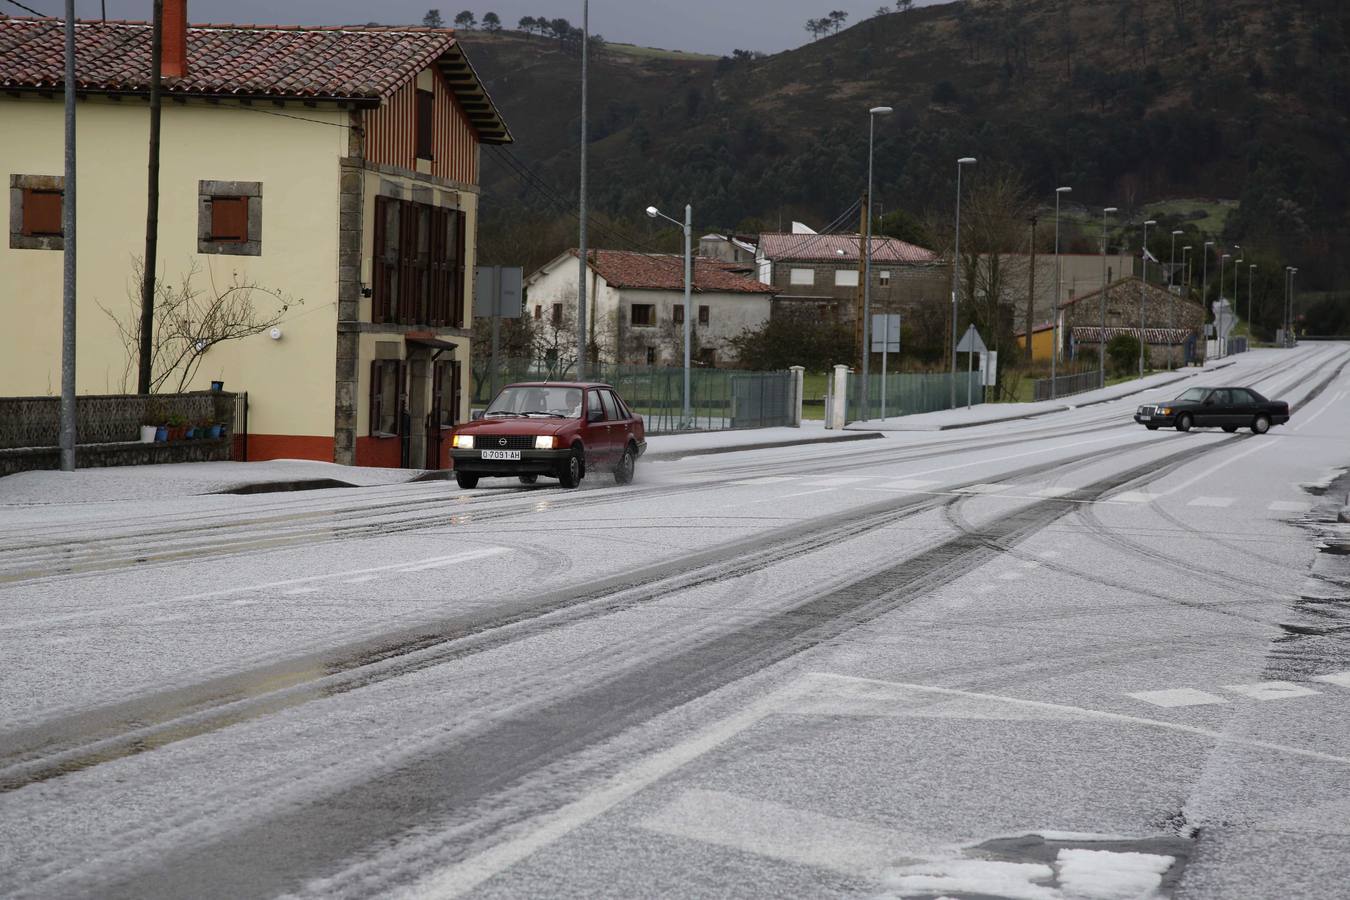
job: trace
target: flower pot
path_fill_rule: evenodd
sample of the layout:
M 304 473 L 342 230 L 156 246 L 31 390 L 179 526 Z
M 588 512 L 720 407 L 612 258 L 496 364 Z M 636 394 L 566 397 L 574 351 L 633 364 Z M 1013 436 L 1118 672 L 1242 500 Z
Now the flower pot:
M 165 426 L 157 426 L 155 434 L 155 442 L 167 442 L 169 439 L 169 429 Z
M 142 425 L 140 428 L 140 443 L 151 443 L 155 441 L 158 429 L 158 427 L 153 425 Z
M 215 439 L 221 438 L 223 434 L 223 426 L 218 424 L 211 426 L 210 433 L 210 438 Z
M 223 392 L 224 382 L 219 380 L 213 380 L 211 383 L 211 392 Z

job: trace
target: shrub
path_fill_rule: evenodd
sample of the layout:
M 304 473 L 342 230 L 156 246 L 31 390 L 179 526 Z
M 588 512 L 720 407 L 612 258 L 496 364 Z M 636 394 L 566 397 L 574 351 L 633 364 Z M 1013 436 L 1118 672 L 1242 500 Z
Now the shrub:
M 1106 352 L 1113 374 L 1123 374 L 1137 370 L 1140 351 L 1140 340 L 1134 336 L 1126 334 L 1120 334 L 1110 339 L 1106 347 Z M 1149 365 L 1149 351 L 1145 347 L 1145 368 Z

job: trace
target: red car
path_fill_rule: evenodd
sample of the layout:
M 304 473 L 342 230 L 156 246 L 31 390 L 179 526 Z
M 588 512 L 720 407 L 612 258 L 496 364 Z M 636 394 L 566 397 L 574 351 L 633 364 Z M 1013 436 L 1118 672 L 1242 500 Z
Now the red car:
M 561 382 L 509 384 L 492 400 L 482 417 L 453 429 L 451 440 L 451 455 L 457 483 L 464 489 L 475 488 L 482 477 L 516 477 L 524 484 L 534 484 L 540 475 L 558 478 L 563 487 L 575 488 L 590 470 L 610 470 L 619 485 L 633 481 L 636 460 L 646 449 L 643 423 L 610 385 L 599 383 Z

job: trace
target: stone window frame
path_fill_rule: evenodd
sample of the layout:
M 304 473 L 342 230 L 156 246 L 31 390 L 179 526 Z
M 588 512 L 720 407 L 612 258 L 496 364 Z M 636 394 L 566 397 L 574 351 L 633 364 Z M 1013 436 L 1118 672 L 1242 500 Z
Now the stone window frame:
M 56 235 L 23 235 L 24 218 L 23 209 L 25 192 L 33 190 L 52 191 L 61 191 L 64 199 L 64 176 L 49 176 L 12 174 L 10 178 L 10 218 L 9 249 L 64 250 L 64 237 Z
M 263 186 L 261 182 L 200 180 L 198 192 L 198 253 L 247 256 L 262 256 L 262 228 Z M 242 242 L 213 240 L 211 203 L 214 197 L 242 197 L 248 200 L 247 240 Z

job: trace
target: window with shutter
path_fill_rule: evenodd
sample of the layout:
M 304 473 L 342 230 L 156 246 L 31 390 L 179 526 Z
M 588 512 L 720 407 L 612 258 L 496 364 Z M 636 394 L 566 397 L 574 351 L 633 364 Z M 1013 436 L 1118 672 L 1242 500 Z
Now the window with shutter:
M 698 308 L 698 323 L 701 325 L 708 325 L 710 322 L 710 307 L 706 305 L 700 305 Z
M 22 232 L 23 236 L 42 237 L 62 236 L 62 191 L 27 189 L 23 191 L 22 204 Z
M 211 203 L 211 241 L 226 243 L 242 243 L 248 241 L 248 197 L 213 197 Z

